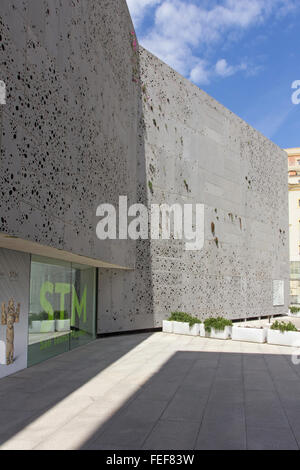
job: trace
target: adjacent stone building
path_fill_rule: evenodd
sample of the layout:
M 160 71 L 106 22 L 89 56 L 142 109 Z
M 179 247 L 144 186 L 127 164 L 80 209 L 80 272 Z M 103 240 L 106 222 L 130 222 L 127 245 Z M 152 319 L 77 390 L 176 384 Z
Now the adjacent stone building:
M 290 298 L 291 304 L 300 305 L 300 148 L 292 148 L 290 149 L 286 149 L 288 156 L 288 162 L 289 176 L 288 180 L 289 184 L 289 236 L 290 258 Z

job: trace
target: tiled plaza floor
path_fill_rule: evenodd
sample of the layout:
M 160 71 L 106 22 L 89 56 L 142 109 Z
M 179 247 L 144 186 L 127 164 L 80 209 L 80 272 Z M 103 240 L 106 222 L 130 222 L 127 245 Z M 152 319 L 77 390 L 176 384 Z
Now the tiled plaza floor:
M 300 366 L 291 362 L 291 348 L 167 334 L 155 333 L 120 336 L 100 339 L 87 346 L 55 358 L 0 381 L 0 449 L 173 449 L 298 449 L 300 445 Z

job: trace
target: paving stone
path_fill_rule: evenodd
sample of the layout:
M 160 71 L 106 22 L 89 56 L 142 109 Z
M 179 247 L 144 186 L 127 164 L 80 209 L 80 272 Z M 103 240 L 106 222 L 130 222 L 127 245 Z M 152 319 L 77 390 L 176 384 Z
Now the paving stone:
M 147 439 L 143 446 L 143 449 L 160 450 L 192 450 L 194 447 L 199 427 L 197 423 L 189 421 L 185 421 L 167 420 L 163 419 L 158 422 Z
M 276 427 L 283 428 L 288 428 L 290 427 L 285 413 L 281 403 L 276 394 L 272 391 L 258 391 L 246 390 L 246 401 L 245 405 L 246 417 L 246 422 L 248 426 L 255 426 L 265 428 L 272 428 Z
M 163 414 L 162 418 L 166 420 L 181 420 L 190 421 L 201 422 L 203 416 L 209 393 L 209 389 L 197 391 L 193 390 L 180 389 L 178 390 Z
M 297 443 L 293 434 L 290 429 L 277 427 L 267 427 L 247 426 L 247 448 L 250 450 L 299 450 Z
M 195 448 L 198 450 L 246 450 L 246 435 L 245 424 L 243 420 L 233 420 L 229 422 L 226 422 L 218 420 L 211 420 L 209 421 L 205 421 L 202 426 L 199 434 Z
M 0 440 L 1 449 L 117 449 L 124 450 L 144 448 L 155 449 L 243 449 L 247 448 L 267 449 L 296 448 L 300 442 L 300 377 L 287 380 L 276 374 L 276 363 L 281 368 L 287 359 L 279 354 L 270 354 L 266 363 L 269 368 L 263 369 L 264 359 L 269 345 L 256 345 L 256 352 L 253 357 L 246 353 L 235 357 L 235 348 L 230 352 L 230 342 L 226 343 L 226 352 L 204 351 L 191 351 L 185 356 L 182 341 L 173 343 L 172 352 L 156 357 L 154 365 L 151 356 L 153 344 L 165 346 L 165 336 L 157 332 L 143 347 L 144 354 L 128 357 L 124 350 L 127 337 L 105 339 L 104 344 L 107 351 L 114 349 L 116 355 L 97 371 L 94 366 L 103 348 L 101 341 L 83 348 L 93 363 L 85 383 L 82 375 L 77 378 L 75 369 L 68 376 L 68 365 L 73 352 L 64 363 L 60 358 L 49 359 L 47 367 L 35 366 L 3 382 L 3 392 L 5 399 L 0 401 L 0 419 L 1 423 Z M 44 388 L 42 393 L 35 391 L 29 394 L 30 383 L 36 391 L 40 373 Z M 176 376 L 176 358 L 186 357 L 180 361 L 180 373 Z M 126 375 L 125 371 L 129 371 L 131 358 L 137 369 Z M 230 375 L 230 366 L 237 367 L 238 375 Z M 63 372 L 66 377 L 55 382 L 56 374 Z M 199 339 L 203 348 L 206 344 Z M 222 369 L 222 376 L 216 373 Z M 131 347 L 140 342 L 136 340 Z M 144 362 L 147 355 L 149 362 Z
M 270 375 L 267 371 L 261 370 L 246 370 L 244 373 L 244 381 L 245 389 L 250 390 L 275 390 L 274 382 L 273 381 Z

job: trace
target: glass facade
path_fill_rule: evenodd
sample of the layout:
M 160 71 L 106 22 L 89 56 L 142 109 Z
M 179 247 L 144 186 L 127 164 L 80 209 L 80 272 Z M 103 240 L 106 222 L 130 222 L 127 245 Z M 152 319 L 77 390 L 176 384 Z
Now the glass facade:
M 29 325 L 28 354 L 28 366 L 36 364 L 49 358 L 70 350 L 94 340 L 96 336 L 96 321 L 95 317 L 96 307 L 96 269 L 89 266 L 71 263 L 33 255 L 31 259 L 30 292 Z

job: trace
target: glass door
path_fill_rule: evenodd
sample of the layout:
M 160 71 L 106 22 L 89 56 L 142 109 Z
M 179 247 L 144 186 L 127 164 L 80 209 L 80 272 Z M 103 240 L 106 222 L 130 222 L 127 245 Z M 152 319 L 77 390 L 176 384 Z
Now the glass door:
M 32 365 L 69 350 L 70 346 L 71 319 L 72 305 L 71 274 L 71 263 L 33 255 L 31 259 L 30 300 L 29 325 L 28 352 L 28 366 Z
M 30 303 L 28 349 L 28 366 L 36 364 L 59 354 L 63 353 L 94 340 L 96 336 L 95 314 L 96 310 L 96 269 L 89 266 L 78 264 L 73 264 L 64 261 L 32 255 L 31 260 Z
M 95 325 L 96 303 L 96 269 L 88 266 L 77 264 L 72 264 L 72 297 L 71 320 L 71 325 L 70 348 L 72 349 L 85 344 L 95 339 Z

